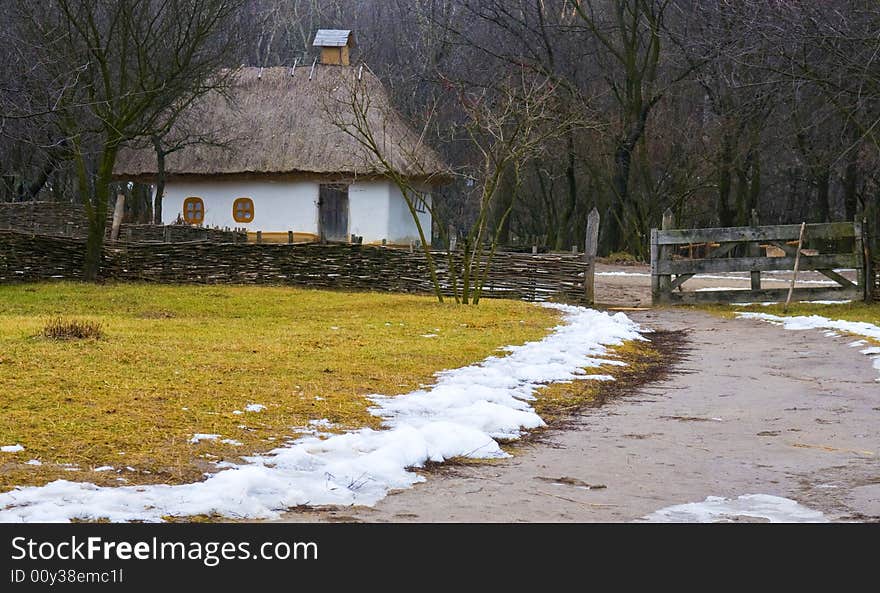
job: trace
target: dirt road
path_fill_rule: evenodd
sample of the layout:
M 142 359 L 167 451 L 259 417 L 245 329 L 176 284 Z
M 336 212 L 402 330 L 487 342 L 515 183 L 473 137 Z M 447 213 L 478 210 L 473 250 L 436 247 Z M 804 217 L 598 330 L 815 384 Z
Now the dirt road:
M 585 411 L 563 430 L 549 432 L 545 442 L 523 448 L 516 457 L 489 465 L 456 467 L 434 475 L 412 489 L 391 494 L 374 508 L 347 508 L 287 514 L 287 521 L 464 522 L 550 522 L 633 521 L 667 506 L 700 501 L 709 496 L 733 498 L 757 493 L 785 497 L 824 514 L 831 520 L 880 521 L 880 386 L 870 360 L 848 346 L 854 338 L 824 336 L 820 331 L 792 332 L 755 320 L 726 320 L 700 312 L 666 309 L 630 313 L 637 322 L 657 330 L 686 330 L 689 353 L 666 381 L 650 385 L 599 408 Z M 644 298 L 645 285 L 643 281 L 621 291 L 631 291 L 634 298 Z

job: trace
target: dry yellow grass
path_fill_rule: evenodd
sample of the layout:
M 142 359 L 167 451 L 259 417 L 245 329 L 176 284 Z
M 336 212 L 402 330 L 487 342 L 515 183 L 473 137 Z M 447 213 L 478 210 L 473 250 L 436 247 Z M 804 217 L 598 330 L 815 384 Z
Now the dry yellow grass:
M 0 492 L 18 485 L 39 485 L 58 478 L 90 481 L 101 484 L 140 483 L 180 483 L 198 480 L 220 460 L 240 461 L 240 456 L 267 451 L 295 436 L 310 420 L 327 419 L 340 430 L 377 425 L 377 419 L 368 413 L 370 393 L 401 394 L 430 382 L 435 371 L 467 365 L 495 353 L 498 347 L 542 338 L 559 321 L 557 312 L 517 302 L 484 300 L 477 308 L 438 304 L 428 297 L 319 291 L 263 287 L 180 287 L 128 284 L 102 286 L 63 283 L 0 286 L 0 445 L 24 445 L 22 453 L 0 453 Z M 50 340 L 39 335 L 48 321 L 60 317 L 101 324 L 104 336 L 99 340 Z M 195 433 L 215 434 L 240 444 L 215 441 L 189 442 Z M 249 403 L 267 406 L 260 412 L 246 412 Z M 28 460 L 38 460 L 42 465 L 27 465 Z M 94 472 L 104 465 L 114 469 Z

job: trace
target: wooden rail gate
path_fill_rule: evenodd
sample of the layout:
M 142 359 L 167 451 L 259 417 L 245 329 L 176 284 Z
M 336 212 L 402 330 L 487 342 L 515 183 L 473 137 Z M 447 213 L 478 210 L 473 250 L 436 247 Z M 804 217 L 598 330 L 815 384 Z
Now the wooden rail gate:
M 652 298 L 655 304 L 679 304 L 786 301 L 789 288 L 766 289 L 761 286 L 761 273 L 768 271 L 794 271 L 801 225 L 735 227 L 702 229 L 652 229 L 651 234 Z M 798 271 L 815 271 L 834 281 L 837 285 L 793 289 L 792 300 L 871 300 L 869 257 L 865 250 L 866 243 L 861 222 L 806 224 L 803 240 L 822 249 L 801 249 Z M 698 274 L 724 273 L 727 272 L 750 272 L 751 290 L 683 291 L 681 285 Z M 678 256 L 677 250 L 700 245 L 707 248 L 700 259 L 686 259 Z M 842 269 L 856 269 L 857 279 L 853 282 L 836 271 Z M 775 249 L 780 257 L 763 256 L 761 251 Z M 665 217 L 664 227 L 670 226 Z

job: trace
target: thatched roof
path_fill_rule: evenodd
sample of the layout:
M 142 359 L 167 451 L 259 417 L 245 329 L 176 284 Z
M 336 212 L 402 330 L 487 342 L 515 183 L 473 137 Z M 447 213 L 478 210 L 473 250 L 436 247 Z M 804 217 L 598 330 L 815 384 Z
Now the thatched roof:
M 303 174 L 369 176 L 381 175 L 385 170 L 379 159 L 339 125 L 353 132 L 357 113 L 366 113 L 369 130 L 379 146 L 384 159 L 399 173 L 414 178 L 443 178 L 449 168 L 394 109 L 382 84 L 367 68 L 337 66 L 307 65 L 296 68 L 243 68 L 235 73 L 225 97 L 217 91 L 206 95 L 190 107 L 169 136 L 206 135 L 211 142 L 188 146 L 166 157 L 166 175 L 170 178 L 177 176 L 214 176 L 244 174 Z M 117 179 L 149 180 L 157 174 L 155 151 L 147 147 L 122 149 L 113 173 Z

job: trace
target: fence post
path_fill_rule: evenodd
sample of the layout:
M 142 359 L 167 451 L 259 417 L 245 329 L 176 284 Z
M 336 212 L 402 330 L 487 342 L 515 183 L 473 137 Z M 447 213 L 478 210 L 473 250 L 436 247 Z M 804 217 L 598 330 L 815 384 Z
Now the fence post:
M 112 241 L 117 241 L 120 227 L 123 218 L 124 212 L 125 194 L 119 193 L 117 197 L 112 220 L 110 239 Z
M 288 233 L 288 244 L 293 244 L 294 242 L 294 234 L 292 230 L 289 230 Z
M 256 243 L 258 244 L 262 244 L 262 231 L 260 230 L 259 229 L 256 233 Z
M 448 224 L 448 251 L 455 251 L 457 246 L 457 235 L 455 226 L 452 224 Z
M 659 287 L 658 262 L 659 255 L 658 236 L 658 230 L 652 227 L 651 232 L 650 256 L 651 258 L 651 282 L 652 304 L 655 305 L 659 304 L 661 300 Z
M 171 227 L 166 225 L 163 229 L 163 239 L 165 243 L 170 243 L 172 242 L 171 231 Z
M 761 271 L 750 271 L 751 286 L 751 290 L 761 290 Z M 748 244 L 748 255 L 751 257 L 761 257 L 760 246 L 756 241 Z M 751 210 L 750 222 L 751 226 L 755 227 L 759 226 L 759 220 L 758 213 L 756 209 Z
M 854 253 L 857 258 L 862 258 L 862 266 L 857 268 L 857 285 L 863 289 L 863 298 L 866 302 L 870 302 L 871 289 L 868 284 L 873 284 L 873 280 L 871 277 L 871 282 L 867 281 L 870 277 L 867 272 L 869 268 L 869 259 L 863 235 L 863 227 L 859 217 L 857 214 L 854 221 Z
M 600 217 L 598 210 L 595 206 L 589 213 L 587 221 L 585 247 L 584 257 L 586 264 L 584 282 L 585 298 L 588 304 L 592 305 L 595 301 L 595 288 L 594 284 L 596 259 L 598 248 Z M 572 251 L 576 253 L 576 245 Z
M 664 274 L 658 277 L 659 284 L 658 287 L 662 299 L 662 294 L 667 294 L 671 292 L 671 275 Z M 667 208 L 663 214 L 661 230 L 671 230 L 674 226 L 674 214 L 671 208 Z M 659 260 L 663 261 L 671 259 L 670 247 L 658 246 L 657 253 Z

